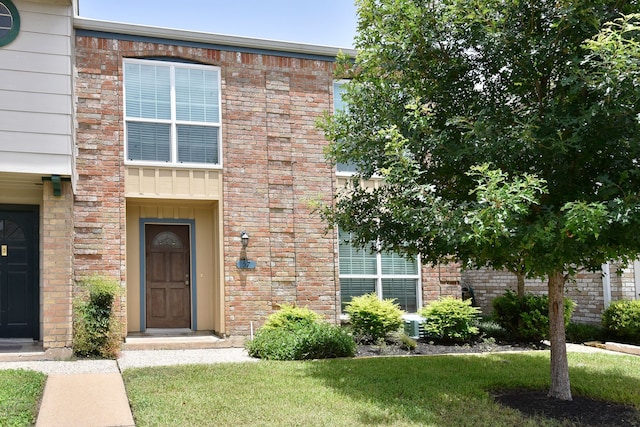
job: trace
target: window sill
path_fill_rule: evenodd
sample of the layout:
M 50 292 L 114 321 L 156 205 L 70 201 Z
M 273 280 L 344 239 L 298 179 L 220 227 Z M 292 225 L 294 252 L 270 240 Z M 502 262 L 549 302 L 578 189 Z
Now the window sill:
M 222 170 L 223 168 L 222 164 L 191 163 L 178 163 L 156 162 L 147 162 L 127 160 L 124 162 L 125 166 L 140 167 L 162 168 L 165 169 L 199 169 L 218 170 Z

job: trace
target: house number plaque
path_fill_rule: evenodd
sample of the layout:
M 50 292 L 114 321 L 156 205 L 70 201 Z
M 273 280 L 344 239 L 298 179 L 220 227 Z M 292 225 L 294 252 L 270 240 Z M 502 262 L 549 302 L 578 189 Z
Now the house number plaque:
M 0 256 L 5 257 L 7 256 L 7 245 L 1 245 L 0 250 Z

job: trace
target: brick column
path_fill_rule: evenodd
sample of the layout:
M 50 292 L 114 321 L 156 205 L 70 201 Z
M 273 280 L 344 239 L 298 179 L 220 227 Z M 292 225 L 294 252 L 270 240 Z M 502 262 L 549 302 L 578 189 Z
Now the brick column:
M 45 349 L 71 347 L 72 339 L 73 261 L 72 251 L 73 245 L 73 196 L 70 182 L 62 182 L 62 196 L 53 196 L 52 183 L 45 181 L 43 191 L 42 220 L 42 260 L 41 264 L 42 272 L 42 329 L 43 345 Z

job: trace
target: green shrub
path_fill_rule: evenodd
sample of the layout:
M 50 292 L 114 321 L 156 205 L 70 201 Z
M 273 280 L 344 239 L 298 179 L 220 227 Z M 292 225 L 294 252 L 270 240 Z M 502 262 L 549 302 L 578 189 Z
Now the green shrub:
M 256 334 L 255 338 L 247 343 L 246 347 L 250 356 L 270 360 L 294 360 L 319 359 L 354 356 L 356 351 L 356 345 L 351 335 L 343 328 L 322 321 L 313 323 L 302 323 L 292 327 L 282 328 L 261 328 Z
M 305 307 L 305 308 L 298 307 L 290 304 L 282 304 L 279 310 L 270 315 L 262 327 L 264 329 L 294 329 L 298 326 L 304 324 L 311 324 L 322 320 L 322 316 Z
M 484 318 L 479 322 L 478 327 L 481 335 L 486 338 L 491 338 L 495 341 L 503 342 L 509 340 L 510 337 L 506 330 L 501 326 L 493 319 Z
M 397 331 L 403 326 L 403 312 L 393 299 L 388 299 L 380 300 L 375 293 L 372 293 L 352 298 L 350 302 L 346 304 L 345 311 L 349 316 L 350 325 L 358 341 L 369 343 L 377 342 L 380 339 L 386 339 L 389 333 Z
M 578 343 L 580 344 L 591 341 L 607 341 L 607 330 L 599 325 L 585 324 L 573 323 L 569 323 L 566 328 L 566 341 L 572 343 Z
M 532 342 L 549 338 L 549 326 L 548 309 L 549 303 L 548 296 L 544 295 L 540 296 L 528 294 L 522 297 L 518 297 L 513 291 L 509 290 L 502 296 L 498 297 L 493 300 L 493 316 L 497 323 L 506 330 L 513 339 Z M 564 316 L 565 326 L 568 325 L 575 306 L 574 302 L 568 298 L 564 298 Z
M 417 344 L 416 340 L 410 337 L 405 333 L 404 332 L 399 335 L 400 348 L 403 349 L 411 351 L 416 349 L 417 345 Z
M 425 319 L 422 323 L 426 337 L 439 340 L 459 342 L 469 341 L 480 333 L 477 325 L 480 317 L 480 309 L 471 305 L 472 300 L 463 300 L 452 297 L 444 297 L 430 303 L 418 312 Z
M 640 300 L 628 301 L 630 300 L 620 300 L 612 303 L 604 312 L 602 318 L 603 325 L 611 334 L 614 338 L 633 344 L 640 344 Z
M 93 276 L 83 280 L 80 284 L 83 289 L 82 296 L 74 300 L 73 335 L 73 351 L 76 356 L 89 357 L 116 358 L 121 347 L 123 326 L 121 322 L 116 318 L 113 308 L 117 297 L 121 295 L 122 289 L 118 282 L 112 279 L 98 276 Z

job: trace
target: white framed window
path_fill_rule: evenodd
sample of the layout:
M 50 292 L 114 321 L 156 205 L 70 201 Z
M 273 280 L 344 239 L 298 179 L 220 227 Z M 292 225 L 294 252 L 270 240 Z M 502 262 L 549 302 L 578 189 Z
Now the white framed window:
M 124 59 L 125 162 L 148 164 L 202 166 L 221 166 L 221 112 L 220 67 L 155 60 Z
M 339 231 L 339 271 L 341 302 L 343 308 L 353 297 L 375 292 L 382 299 L 395 299 L 402 309 L 408 313 L 415 313 L 421 307 L 420 276 L 420 264 L 418 258 L 408 259 L 394 253 L 374 252 L 357 248 L 350 244 L 350 234 Z

